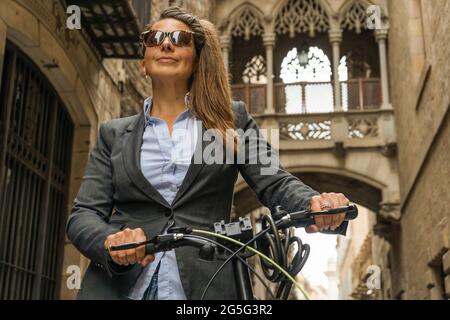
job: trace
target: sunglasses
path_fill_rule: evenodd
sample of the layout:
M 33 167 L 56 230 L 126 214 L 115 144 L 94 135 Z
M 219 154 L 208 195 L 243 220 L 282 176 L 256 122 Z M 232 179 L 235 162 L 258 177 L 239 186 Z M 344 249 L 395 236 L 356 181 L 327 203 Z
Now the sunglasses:
M 189 46 L 193 37 L 194 33 L 190 31 L 178 30 L 167 32 L 156 30 L 148 30 L 141 33 L 140 40 L 144 46 L 149 47 L 158 46 L 162 44 L 167 36 L 173 45 L 181 47 L 185 46 Z

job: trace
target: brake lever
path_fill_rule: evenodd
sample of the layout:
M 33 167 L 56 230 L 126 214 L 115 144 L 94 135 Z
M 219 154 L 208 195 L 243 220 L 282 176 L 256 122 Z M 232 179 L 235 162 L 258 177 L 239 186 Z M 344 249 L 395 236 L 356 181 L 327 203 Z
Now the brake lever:
M 344 220 L 346 221 L 355 219 L 358 215 L 358 209 L 356 205 L 351 205 L 347 206 L 343 206 L 321 211 L 312 212 L 308 210 L 305 210 L 287 214 L 280 218 L 277 222 L 277 227 L 285 227 L 290 226 L 303 227 L 305 228 L 315 223 L 314 217 L 316 216 L 337 214 L 345 212 L 345 216 Z
M 116 251 L 132 249 L 145 245 L 145 255 L 153 254 L 159 251 L 166 251 L 172 249 L 175 242 L 183 238 L 183 234 L 177 233 L 170 233 L 168 234 L 158 235 L 148 240 L 141 242 L 133 242 L 122 244 L 123 245 L 112 246 L 108 249 L 111 251 Z
M 114 246 L 110 246 L 109 249 L 111 251 L 119 251 L 123 250 L 134 249 L 144 245 L 154 244 L 155 245 L 160 243 L 161 241 L 161 236 L 157 235 L 145 241 L 139 242 L 131 242 L 119 245 Z

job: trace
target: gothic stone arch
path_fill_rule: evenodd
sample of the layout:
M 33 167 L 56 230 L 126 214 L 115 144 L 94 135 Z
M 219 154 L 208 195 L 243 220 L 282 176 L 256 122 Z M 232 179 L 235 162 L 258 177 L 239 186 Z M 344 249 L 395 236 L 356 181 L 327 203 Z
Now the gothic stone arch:
M 291 170 L 291 173 L 308 185 L 319 192 L 340 192 L 346 195 L 350 200 L 363 206 L 375 212 L 379 212 L 382 199 L 382 190 L 384 186 L 380 183 L 374 181 L 370 181 L 365 177 L 360 177 L 353 173 L 349 173 L 345 174 L 342 170 L 336 170 L 330 169 L 325 172 L 322 168 L 320 171 L 315 168 L 303 168 L 298 170 Z M 234 204 L 236 212 L 239 216 L 244 215 L 249 212 L 262 206 L 254 192 L 246 185 L 244 187 L 237 190 L 234 197 Z

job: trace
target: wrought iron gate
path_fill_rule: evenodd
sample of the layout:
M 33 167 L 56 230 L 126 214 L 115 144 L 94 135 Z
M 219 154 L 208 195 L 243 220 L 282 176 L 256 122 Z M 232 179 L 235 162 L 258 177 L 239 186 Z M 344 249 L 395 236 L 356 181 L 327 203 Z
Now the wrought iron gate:
M 60 284 L 64 237 L 64 226 L 67 214 L 67 195 L 72 144 L 74 126 L 63 104 L 52 86 L 36 66 L 14 45 L 7 43 L 1 84 L 0 107 L 0 299 L 51 299 L 58 298 Z

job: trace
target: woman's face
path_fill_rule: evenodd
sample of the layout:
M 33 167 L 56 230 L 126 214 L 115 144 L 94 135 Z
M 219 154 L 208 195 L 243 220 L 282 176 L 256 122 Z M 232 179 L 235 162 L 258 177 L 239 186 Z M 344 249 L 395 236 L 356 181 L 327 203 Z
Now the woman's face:
M 160 46 L 146 47 L 143 65 L 147 73 L 152 79 L 154 81 L 160 79 L 169 78 L 188 82 L 193 72 L 194 66 L 196 62 L 196 55 L 193 38 L 189 46 L 185 46 L 181 47 L 173 45 L 168 35 Z M 167 18 L 154 23 L 151 29 L 168 32 L 177 30 L 192 31 L 186 24 L 178 20 L 170 18 Z

